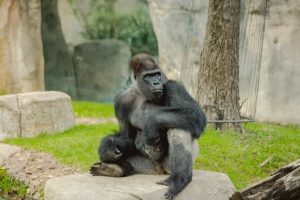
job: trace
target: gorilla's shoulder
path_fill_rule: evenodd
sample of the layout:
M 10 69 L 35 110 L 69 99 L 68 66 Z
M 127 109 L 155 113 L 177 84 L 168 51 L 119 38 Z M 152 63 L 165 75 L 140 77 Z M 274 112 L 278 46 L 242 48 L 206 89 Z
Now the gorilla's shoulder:
M 173 80 L 168 80 L 164 85 L 167 90 L 168 91 L 173 93 L 177 93 L 184 94 L 186 93 L 186 90 L 183 84 L 177 81 Z

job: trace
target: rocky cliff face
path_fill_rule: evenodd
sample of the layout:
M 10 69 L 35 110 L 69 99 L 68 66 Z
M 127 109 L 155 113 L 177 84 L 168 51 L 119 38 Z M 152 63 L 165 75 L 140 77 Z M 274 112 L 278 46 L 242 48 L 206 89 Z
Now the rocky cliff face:
M 35 0 L 20 1 L 16 0 L 2 0 L 0 3 L 0 90 L 2 90 L 6 93 L 13 93 L 44 90 L 44 64 L 42 48 L 41 33 L 41 0 Z
M 263 121 L 277 122 L 287 124 L 291 123 L 296 124 L 300 124 L 300 86 L 300 19 L 300 1 L 296 0 L 283 1 L 279 0 L 269 0 L 268 5 L 268 10 L 266 18 L 266 22 L 263 49 L 260 78 L 260 83 L 257 107 L 257 119 Z
M 240 34 L 240 53 L 239 57 L 240 73 L 240 92 L 241 98 L 240 102 L 243 102 L 242 113 L 248 117 L 254 117 L 256 112 L 256 119 L 260 121 L 266 121 L 282 123 L 300 123 L 300 104 L 299 106 L 300 98 L 300 69 L 299 65 L 300 61 L 300 1 L 296 0 L 283 1 L 279 0 L 269 0 L 267 5 L 265 0 L 242 0 L 241 5 Z M 195 95 L 196 87 L 199 74 L 198 73 L 200 53 L 204 42 L 204 38 L 207 20 L 207 0 L 200 2 L 196 0 L 181 1 L 173 0 L 162 1 L 156 0 L 149 0 L 149 7 L 159 45 L 159 50 L 160 64 L 170 78 L 180 79 L 184 84 L 192 95 Z M 256 103 L 257 91 L 258 89 L 258 98 Z
M 196 87 L 198 79 L 200 53 L 202 49 L 206 29 L 208 5 L 208 0 L 198 1 L 200 0 L 188 0 L 184 1 L 180 0 L 168 0 L 164 1 L 158 0 L 149 0 L 149 8 L 155 32 L 157 37 L 159 49 L 159 59 L 160 65 L 170 79 L 181 79 L 191 93 L 195 94 Z

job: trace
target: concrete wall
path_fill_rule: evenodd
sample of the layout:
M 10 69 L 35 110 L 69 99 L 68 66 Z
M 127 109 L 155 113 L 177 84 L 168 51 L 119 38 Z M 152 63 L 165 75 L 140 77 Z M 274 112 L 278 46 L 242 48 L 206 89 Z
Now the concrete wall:
M 269 0 L 269 6 L 266 21 L 263 49 L 260 78 L 256 117 L 257 121 L 266 121 L 287 124 L 300 124 L 300 0 L 294 0 L 285 1 L 279 0 Z

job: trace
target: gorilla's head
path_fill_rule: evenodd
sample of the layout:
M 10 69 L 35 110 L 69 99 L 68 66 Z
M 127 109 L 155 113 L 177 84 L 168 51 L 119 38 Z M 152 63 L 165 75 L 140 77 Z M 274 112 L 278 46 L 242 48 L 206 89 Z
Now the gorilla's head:
M 131 72 L 133 73 L 135 81 L 136 81 L 137 87 L 138 92 L 148 100 L 152 102 L 160 102 L 160 100 L 163 95 L 163 86 L 166 81 L 165 75 L 163 73 L 152 57 L 151 55 L 145 54 L 138 54 L 134 56 L 133 56 L 130 63 Z

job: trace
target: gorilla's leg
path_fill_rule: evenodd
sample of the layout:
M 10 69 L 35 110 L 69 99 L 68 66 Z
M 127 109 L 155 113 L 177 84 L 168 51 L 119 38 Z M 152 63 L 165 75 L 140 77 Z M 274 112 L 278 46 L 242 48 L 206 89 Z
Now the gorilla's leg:
M 169 153 L 164 162 L 167 169 L 170 173 L 170 176 L 166 179 L 162 181 L 158 182 L 158 184 L 168 185 L 169 186 L 168 190 L 165 194 L 166 199 L 174 199 L 176 195 L 180 192 L 190 183 L 192 179 L 193 167 L 193 163 L 198 153 L 198 147 L 197 140 L 192 138 L 191 134 L 187 134 L 186 131 L 181 130 L 177 129 L 171 129 L 167 132 L 169 144 Z
M 165 171 L 164 165 L 149 159 L 141 155 L 136 155 L 128 157 L 126 160 L 122 160 L 117 164 L 107 163 L 101 162 L 95 163 L 90 169 L 90 173 L 95 176 L 105 176 L 118 177 L 127 176 L 135 174 L 166 174 L 166 169 Z
M 127 160 L 133 168 L 136 173 L 139 174 L 150 174 L 155 175 L 166 174 L 167 172 L 163 164 L 152 160 L 147 158 L 147 157 L 140 155 L 136 155 L 128 158 Z
M 149 145 L 146 143 L 146 139 L 142 132 L 138 132 L 135 139 L 135 146 L 138 151 L 143 155 L 151 160 L 162 163 L 161 162 L 166 156 L 168 152 L 168 142 L 166 139 L 166 135 L 162 135 L 164 136 L 164 138 L 160 138 L 156 144 L 154 145 Z
M 122 177 L 124 175 L 124 171 L 123 170 L 119 165 L 115 164 L 111 164 L 99 162 L 94 164 L 93 164 L 90 169 L 90 173 L 95 176 L 105 176 L 118 177 Z

